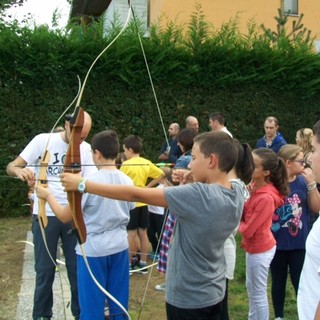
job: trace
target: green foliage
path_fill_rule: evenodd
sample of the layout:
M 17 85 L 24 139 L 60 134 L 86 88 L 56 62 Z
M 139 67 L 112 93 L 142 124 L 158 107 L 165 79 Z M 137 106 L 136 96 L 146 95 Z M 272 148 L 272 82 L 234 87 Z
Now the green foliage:
M 289 142 L 294 142 L 295 132 L 302 127 L 311 127 L 318 118 L 319 103 L 320 59 L 303 40 L 280 41 L 275 47 L 272 41 L 253 21 L 249 21 L 247 34 L 240 34 L 238 27 L 238 16 L 216 29 L 206 22 L 201 6 L 197 6 L 187 25 L 179 25 L 174 21 L 164 19 L 150 29 L 151 38 L 143 38 L 144 32 L 140 25 L 131 23 L 122 35 L 97 61 L 88 77 L 81 104 L 93 116 L 93 133 L 108 128 L 116 129 L 122 139 L 127 135 L 133 133 L 140 135 L 145 143 L 143 155 L 158 163 L 158 151 L 164 140 L 163 131 L 137 35 L 139 29 L 166 131 L 171 122 L 178 122 L 183 127 L 186 116 L 192 114 L 200 120 L 200 131 L 208 131 L 208 114 L 218 110 L 225 113 L 230 131 L 241 141 L 248 141 L 253 147 L 257 138 L 263 135 L 263 119 L 270 114 L 280 119 L 280 130 Z M 74 98 L 78 90 L 77 74 L 83 81 L 90 66 L 101 51 L 111 43 L 120 30 L 120 26 L 116 23 L 110 33 L 104 37 L 101 23 L 95 23 L 85 29 L 80 26 L 67 31 L 51 31 L 45 26 L 36 27 L 32 30 L 21 28 L 15 23 L 8 25 L 0 22 L 0 103 L 2 114 L 0 121 L 2 132 L 0 139 L 0 155 L 1 176 L 5 175 L 5 166 L 13 160 L 36 134 L 49 131 L 59 116 Z M 19 181 L 1 177 L 0 199 L 2 203 L 0 217 L 21 214 L 17 210 L 26 200 L 26 187 Z
M 305 14 L 301 13 L 298 20 L 292 20 L 292 28 L 289 32 L 288 28 L 289 16 L 280 9 L 278 9 L 278 16 L 274 17 L 277 23 L 276 31 L 272 31 L 270 28 L 266 28 L 263 23 L 261 27 L 264 32 L 265 36 L 271 40 L 274 43 L 281 47 L 298 47 L 301 49 L 306 48 L 310 50 L 312 43 L 314 39 L 311 38 L 311 30 L 309 30 L 302 24 L 302 20 Z

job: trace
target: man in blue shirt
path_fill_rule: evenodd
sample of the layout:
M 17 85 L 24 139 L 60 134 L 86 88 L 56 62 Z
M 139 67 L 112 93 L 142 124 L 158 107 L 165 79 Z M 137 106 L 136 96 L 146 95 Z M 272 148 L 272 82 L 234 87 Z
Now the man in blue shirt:
M 265 135 L 257 141 L 255 148 L 268 148 L 272 149 L 275 153 L 279 153 L 278 152 L 283 145 L 287 144 L 287 143 L 283 137 L 278 131 L 279 127 L 279 124 L 278 119 L 272 116 L 270 116 L 265 119 L 264 125 Z
M 165 141 L 160 150 L 159 160 L 160 160 L 167 163 L 175 163 L 178 158 L 182 155 L 182 152 L 180 148 L 177 144 L 177 137 L 179 133 L 180 129 L 180 127 L 178 123 L 171 123 L 169 127 L 168 131 L 170 139 L 169 141 Z

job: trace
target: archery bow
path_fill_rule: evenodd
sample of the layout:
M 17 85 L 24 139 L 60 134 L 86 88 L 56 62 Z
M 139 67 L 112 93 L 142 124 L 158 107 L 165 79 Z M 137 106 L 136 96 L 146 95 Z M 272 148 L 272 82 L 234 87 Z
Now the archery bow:
M 115 38 L 111 41 L 107 47 L 103 49 L 93 62 L 87 72 L 77 100 L 75 111 L 70 121 L 70 130 L 69 145 L 65 159 L 64 168 L 64 172 L 79 173 L 81 170 L 81 158 L 80 154 L 81 134 L 84 121 L 84 112 L 80 105 L 85 86 L 89 75 L 94 65 L 102 55 L 120 36 L 126 28 L 129 21 L 131 9 L 131 1 L 129 0 L 129 8 L 127 18 L 123 27 Z M 125 307 L 115 298 L 105 290 L 97 280 L 92 272 L 86 256 L 83 244 L 86 240 L 86 229 L 81 208 L 81 201 L 82 195 L 78 192 L 67 192 L 68 201 L 72 212 L 72 220 L 73 230 L 78 240 L 81 252 L 89 273 L 95 283 L 102 292 L 110 299 L 119 306 L 121 310 L 125 313 L 129 320 L 131 320 L 131 317 Z
M 69 144 L 64 163 L 64 172 L 75 173 L 80 173 L 81 169 L 81 158 L 80 154 L 81 134 L 84 122 L 84 112 L 82 108 L 77 106 L 72 117 L 69 121 L 70 127 L 70 131 Z M 78 192 L 67 192 L 67 196 L 72 215 L 72 223 L 73 227 L 72 231 L 77 238 L 79 244 L 85 243 L 86 239 L 86 227 L 84 222 L 81 208 L 81 204 L 82 194 Z

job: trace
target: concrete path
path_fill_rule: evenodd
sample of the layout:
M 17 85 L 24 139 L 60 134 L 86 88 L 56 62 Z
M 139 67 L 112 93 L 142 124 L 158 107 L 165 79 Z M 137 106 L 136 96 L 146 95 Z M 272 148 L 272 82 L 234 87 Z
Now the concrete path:
M 32 319 L 33 298 L 35 282 L 34 259 L 33 248 L 30 244 L 26 244 L 24 252 L 24 261 L 21 287 L 19 295 L 19 300 L 16 319 L 21 320 L 28 320 Z M 54 296 L 53 315 L 52 320 L 73 320 L 70 308 L 70 293 L 66 269 L 64 265 L 59 265 L 59 272 L 56 272 L 53 289 Z M 29 230 L 26 240 L 32 242 L 32 234 Z M 63 256 L 61 254 L 61 260 L 63 260 Z

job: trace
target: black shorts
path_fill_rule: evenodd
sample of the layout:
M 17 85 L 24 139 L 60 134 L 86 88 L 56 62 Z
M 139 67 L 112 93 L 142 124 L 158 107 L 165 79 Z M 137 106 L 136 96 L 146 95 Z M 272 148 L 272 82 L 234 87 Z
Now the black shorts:
M 146 205 L 144 206 L 136 207 L 130 211 L 130 220 L 128 225 L 127 226 L 127 230 L 137 230 L 138 228 L 143 229 L 147 229 L 149 225 L 149 217 L 148 206 Z
M 221 320 L 222 318 L 222 305 L 220 301 L 218 304 L 207 307 L 196 309 L 185 309 L 176 307 L 166 302 L 166 306 L 167 320 Z

